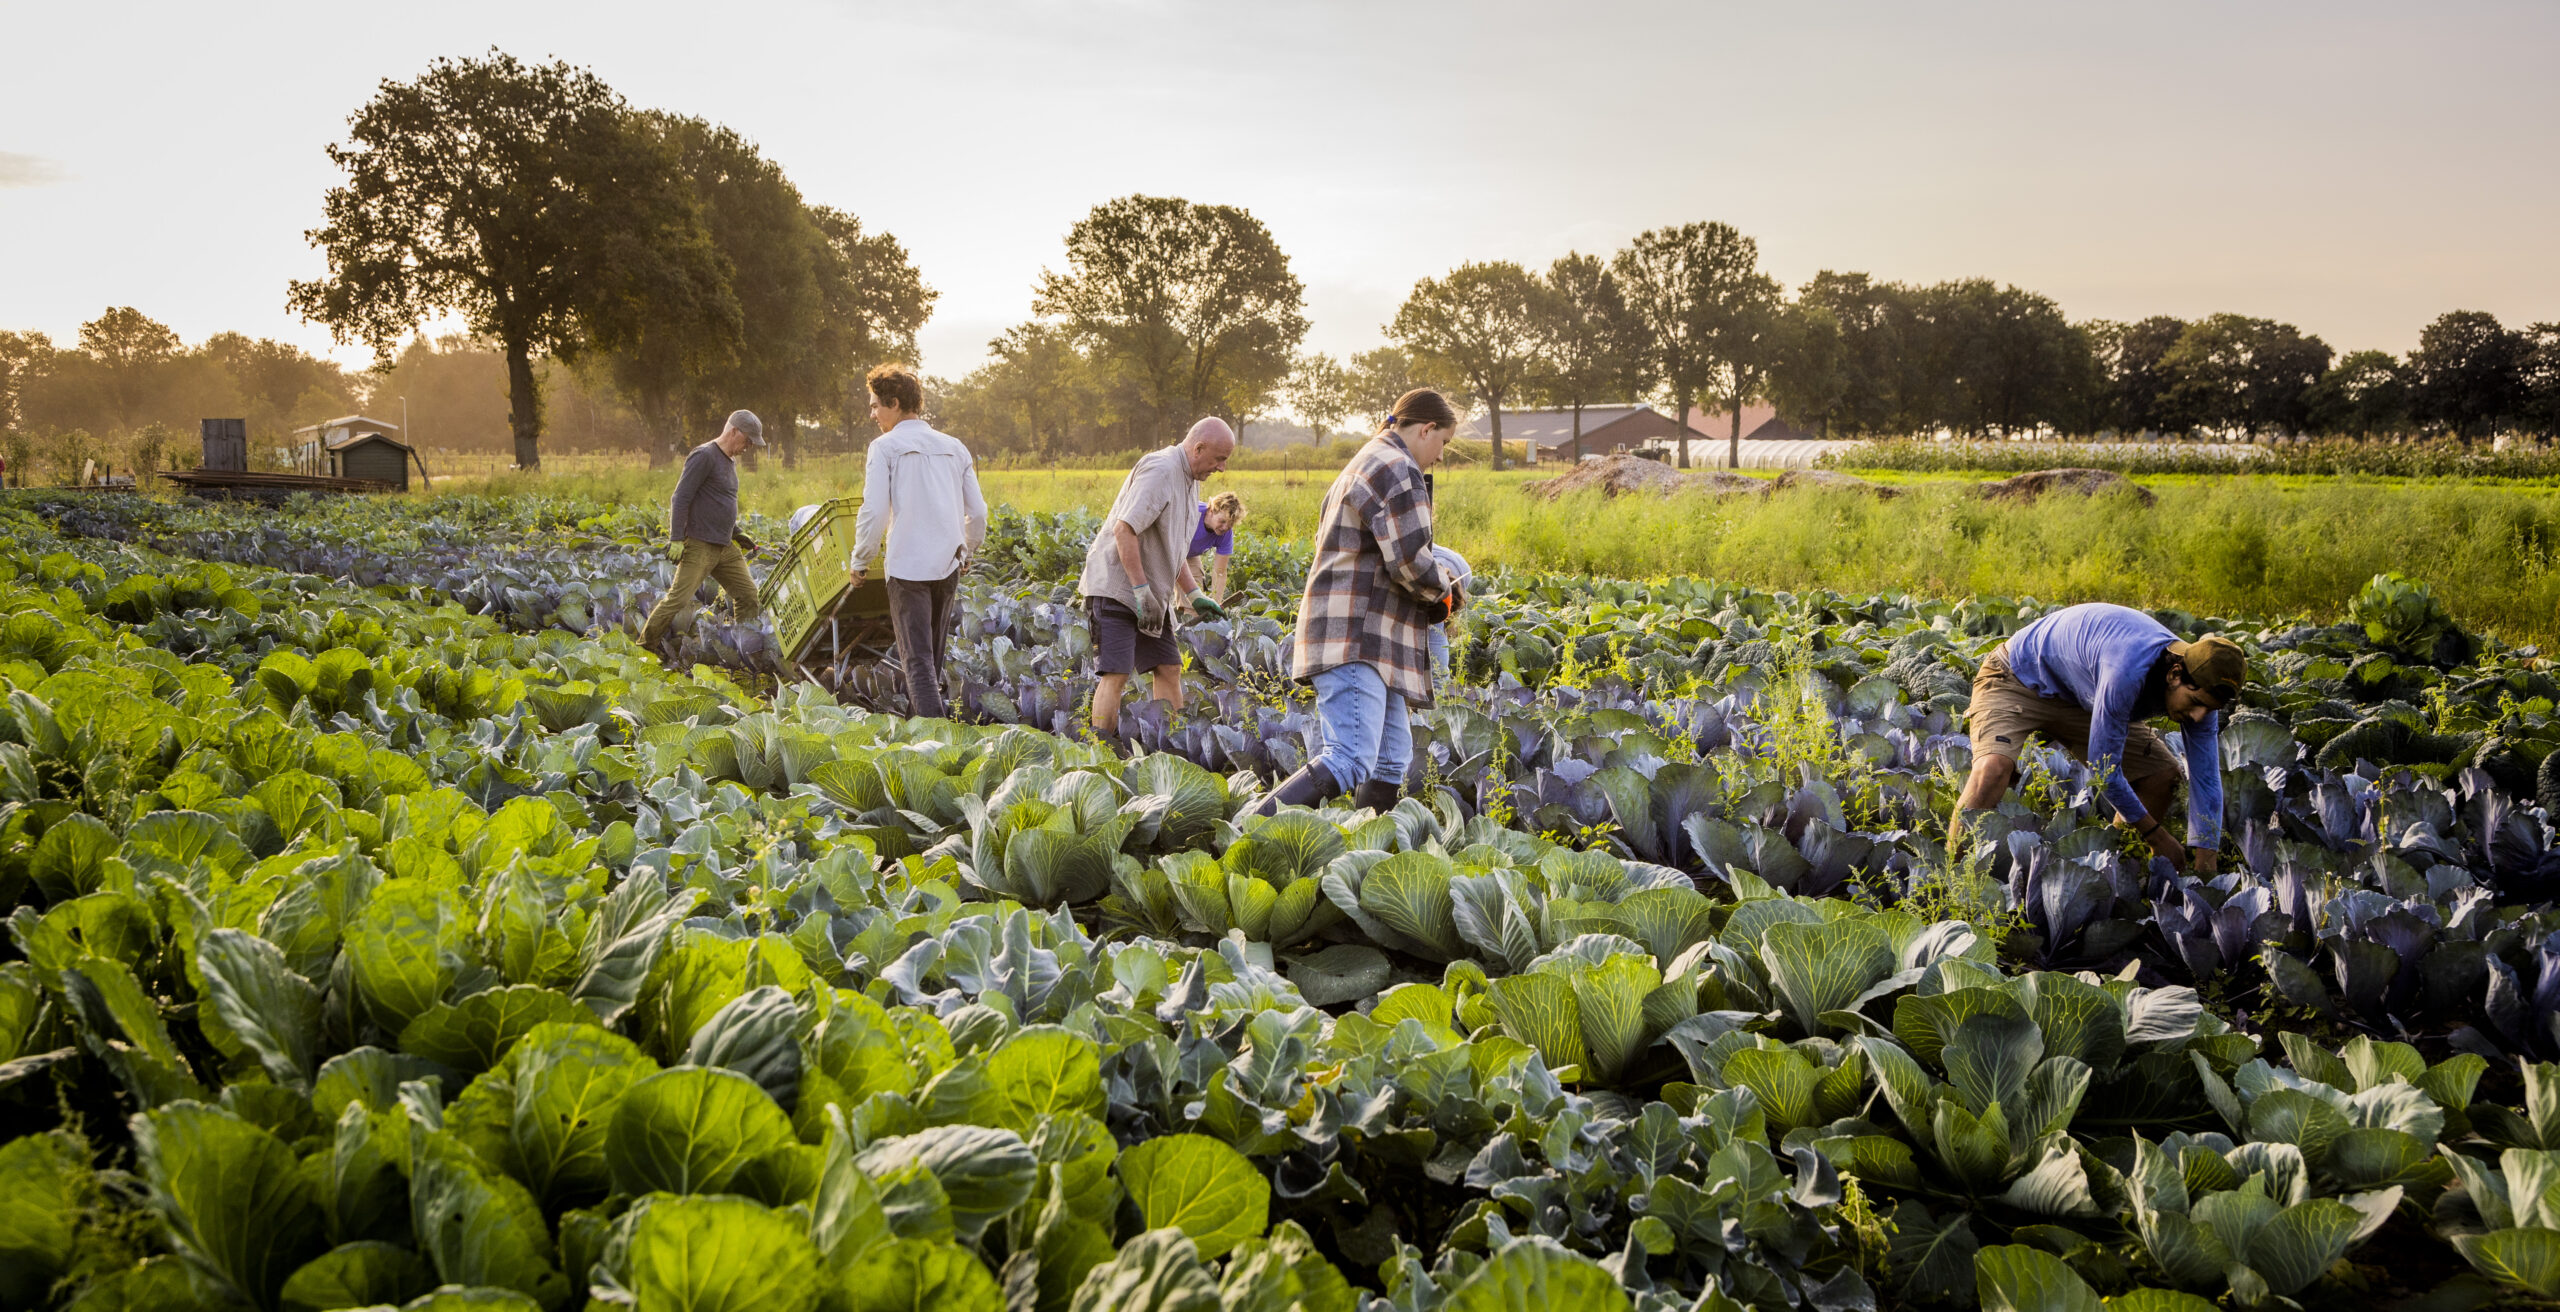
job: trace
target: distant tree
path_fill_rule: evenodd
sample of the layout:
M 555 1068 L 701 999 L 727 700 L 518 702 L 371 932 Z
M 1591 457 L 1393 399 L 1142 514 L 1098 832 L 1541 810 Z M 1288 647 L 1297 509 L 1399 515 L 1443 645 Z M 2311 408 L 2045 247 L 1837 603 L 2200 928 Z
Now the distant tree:
M 313 356 L 291 344 L 263 338 L 253 339 L 237 332 L 220 332 L 207 339 L 201 350 L 227 372 L 247 413 L 244 417 L 253 433 L 273 434 L 347 413 L 357 408 L 360 388 L 336 362 Z
M 2188 327 L 2185 321 L 2169 316 L 2152 316 L 2130 324 L 2099 321 L 2089 326 L 2102 377 L 2097 427 L 2113 427 L 2128 437 L 2155 431 L 2172 431 L 2179 427 L 2164 398 L 2173 379 L 2160 362 Z
M 47 369 L 54 351 L 49 337 L 41 332 L 0 330 L 0 433 L 15 433 L 22 425 L 21 398 L 28 383 Z
M 836 374 L 829 394 L 839 398 L 844 412 L 844 430 L 849 447 L 859 449 L 866 431 L 868 392 L 861 378 L 872 366 L 893 360 L 914 363 L 918 358 L 916 334 L 929 318 L 938 293 L 926 284 L 899 241 L 888 233 L 866 233 L 858 217 L 830 207 L 814 206 L 809 213 L 833 250 L 835 262 L 822 282 L 827 297 L 823 326 L 814 348 Z
M 2305 335 L 2291 325 L 2224 312 L 2190 324 L 2158 362 L 2168 381 L 2161 403 L 2179 427 L 2239 428 L 2252 438 L 2266 431 L 2298 432 L 2308 425 L 2308 392 L 2327 370 L 2334 351 L 2317 337 Z
M 1097 355 L 1124 366 L 1150 438 L 1171 442 L 1199 417 L 1216 414 L 1231 421 L 1261 407 L 1286 378 L 1295 349 L 1306 331 L 1302 286 L 1290 271 L 1288 260 L 1263 224 L 1239 207 L 1197 204 L 1177 198 L 1128 196 L 1099 205 L 1067 237 L 1068 271 L 1043 273 L 1034 302 L 1035 313 L 1060 317 Z
M 1908 335 L 1917 340 L 1930 378 L 1925 424 L 1966 433 L 2012 435 L 2044 427 L 2065 428 L 2079 415 L 2098 372 L 2088 334 L 2070 324 L 2050 298 L 1980 278 L 1936 284 L 1917 293 L 1918 314 Z
M 1028 450 L 1043 456 L 1067 453 L 1078 446 L 1077 436 L 1097 429 L 1103 400 L 1091 362 L 1078 350 L 1072 333 L 1057 325 L 1035 321 L 1017 326 L 988 345 L 995 362 L 989 399 L 1020 415 L 1020 430 Z
M 1349 376 L 1339 362 L 1322 352 L 1306 352 L 1297 358 L 1284 390 L 1288 405 L 1313 431 L 1315 444 L 1321 445 L 1352 411 Z
M 325 225 L 307 235 L 329 259 L 329 277 L 292 284 L 290 308 L 331 327 L 339 341 L 361 340 L 386 359 L 391 346 L 428 317 L 453 312 L 506 356 L 516 462 L 537 469 L 543 420 L 533 359 L 619 346 L 666 306 L 713 298 L 724 274 L 669 144 L 639 127 L 619 96 L 591 73 L 562 63 L 531 66 L 495 50 L 482 59 L 439 59 L 414 83 L 387 82 L 350 120 L 349 142 L 327 152 L 350 178 L 325 196 Z
M 1645 231 L 1612 260 L 1612 270 L 1643 334 L 1648 382 L 1666 392 L 1682 435 L 1678 442 L 1678 465 L 1689 467 L 1687 415 L 1691 402 L 1713 388 L 1726 364 L 1719 338 L 1734 307 L 1771 293 L 1771 287 L 1756 268 L 1756 244 L 1727 224 L 1702 222 Z
M 2402 430 L 2409 421 L 2409 390 L 2404 370 L 2389 352 L 2367 349 L 2342 356 L 2304 395 L 2309 431 L 2364 437 Z
M 1347 366 L 1345 399 L 1351 416 L 1361 422 L 1363 432 L 1374 432 L 1382 424 L 1399 398 L 1416 387 L 1429 386 L 1410 354 L 1398 347 L 1387 344 L 1353 356 Z
M 510 449 L 512 442 L 507 401 L 506 359 L 493 343 L 456 333 L 432 341 L 421 334 L 408 340 L 387 368 L 378 368 L 372 377 L 374 397 L 406 396 L 411 431 L 418 444 L 453 450 Z M 591 367 L 602 365 L 601 357 L 589 357 L 581 363 Z
M 1463 264 L 1442 278 L 1419 280 L 1386 331 L 1412 352 L 1418 362 L 1464 379 L 1476 398 L 1488 407 L 1493 469 L 1503 469 L 1502 409 L 1506 402 L 1535 386 L 1543 363 L 1540 351 L 1540 304 L 1545 292 L 1536 277 L 1513 261 Z
M 1727 467 L 1738 469 L 1743 409 L 1748 403 L 1765 398 L 1771 369 L 1779 362 L 1784 330 L 1781 290 L 1775 280 L 1755 270 L 1730 282 L 1710 305 L 1710 326 L 1706 337 L 1722 376 L 1721 390 L 1731 416 Z M 1756 265 L 1756 243 L 1751 254 Z
M 2560 438 L 2560 322 L 2539 322 L 2531 325 L 2524 333 L 2526 347 L 2523 364 L 2524 416 L 2528 427 L 2542 439 Z
M 2466 443 L 2476 437 L 2493 434 L 2499 422 L 2517 416 L 2524 408 L 2528 344 L 2524 335 L 2507 329 L 2490 313 L 2455 310 L 2442 315 L 2422 331 L 2418 347 L 2409 357 L 2413 412 L 2418 421 L 2444 425 Z
M 1847 339 L 1836 312 L 1826 305 L 1800 300 L 1782 307 L 1777 345 L 1767 383 L 1771 401 L 1782 412 L 1814 425 L 1817 432 L 1828 437 L 1834 417 L 1845 407 L 1853 383 Z
M 1590 405 L 1622 399 L 1642 385 L 1644 334 L 1606 261 L 1576 252 L 1553 261 L 1543 278 L 1543 294 L 1536 301 L 1535 343 L 1542 360 L 1537 393 L 1547 404 L 1572 410 L 1571 441 L 1574 460 L 1583 458 L 1583 410 Z
M 131 307 L 115 307 L 80 327 L 79 348 L 95 361 L 115 431 L 126 431 L 143 422 L 143 411 L 153 374 L 179 356 L 183 343 L 172 330 Z
M 1909 290 L 1897 284 L 1876 283 L 1866 274 L 1823 270 L 1799 289 L 1796 326 L 1803 335 L 1791 340 L 1790 349 L 1815 360 L 1829 350 L 1813 312 L 1826 314 L 1838 330 L 1836 378 L 1827 377 L 1825 366 L 1798 361 L 1798 367 L 1814 371 L 1783 386 L 1797 386 L 1802 394 L 1790 404 L 1801 417 L 1818 422 L 1827 437 L 1835 427 L 1853 435 L 1870 436 L 1912 431 L 1916 424 L 1906 423 L 1903 401 L 1904 332 L 1911 319 Z

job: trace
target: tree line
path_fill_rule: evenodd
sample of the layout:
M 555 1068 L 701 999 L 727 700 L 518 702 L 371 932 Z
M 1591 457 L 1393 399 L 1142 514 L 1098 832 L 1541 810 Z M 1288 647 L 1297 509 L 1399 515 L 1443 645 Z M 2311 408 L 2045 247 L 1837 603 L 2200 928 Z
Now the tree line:
M 247 417 L 253 435 L 274 440 L 292 428 L 350 412 L 365 391 L 364 380 L 286 343 L 224 331 L 191 348 L 170 328 L 132 307 L 113 307 L 80 327 L 75 344 L 59 346 L 43 332 L 0 330 L 0 453 L 6 453 L 11 481 L 24 484 L 31 474 L 69 481 L 92 459 L 125 467 L 157 467 L 193 444 L 198 419 L 210 416 Z
M 91 459 L 120 470 L 191 468 L 198 457 L 198 420 L 210 417 L 244 418 L 252 468 L 285 467 L 295 431 L 356 412 L 404 426 L 404 437 L 422 449 L 505 449 L 508 445 L 508 363 L 496 344 L 464 334 L 412 338 L 375 369 L 355 372 L 287 343 L 224 331 L 190 347 L 175 331 L 135 307 L 113 307 L 81 327 L 76 342 L 58 347 L 44 332 L 0 330 L 0 446 L 14 482 L 73 480 Z M 544 357 L 533 368 L 544 403 L 546 439 L 579 450 L 666 453 L 666 437 L 634 410 L 593 359 L 572 365 Z M 812 436 L 825 449 L 848 449 L 832 427 L 812 427 Z
M 2500 432 L 2560 437 L 2560 323 L 2509 329 L 2482 311 L 2450 311 L 2428 326 L 2406 359 L 2373 349 L 2344 354 L 2290 324 L 2238 314 L 2072 322 L 2049 296 L 1980 278 L 1917 286 L 1824 270 L 1792 293 L 1759 267 L 1756 243 L 1727 224 L 1706 222 L 1651 229 L 1611 256 L 1571 252 L 1538 271 L 1510 261 L 1468 263 L 1417 283 L 1386 326 L 1387 344 L 1345 361 L 1293 350 L 1303 333 L 1297 284 L 1267 233 L 1238 210 L 1137 196 L 1098 207 L 1069 237 L 1069 272 L 1046 277 L 1030 320 L 993 341 L 987 365 L 938 391 L 947 413 L 990 448 L 1054 455 L 1123 449 L 1166 437 L 1181 414 L 1218 413 L 1239 422 L 1283 405 L 1322 432 L 1350 417 L 1377 417 L 1403 388 L 1428 381 L 1483 409 L 1497 464 L 1503 459 L 1502 414 L 1528 406 L 1573 410 L 1577 456 L 1582 409 L 1649 399 L 1679 416 L 1708 405 L 1727 415 L 1727 459 L 1737 459 L 1743 408 L 1761 401 L 1822 436 L 2201 436 L 2255 440 L 2271 436 L 2449 434 L 2467 441 Z M 1214 209 L 1225 231 L 1250 234 L 1255 257 L 1231 264 L 1203 226 L 1143 218 Z M 1216 373 L 1217 387 L 1166 388 L 1162 360 Z

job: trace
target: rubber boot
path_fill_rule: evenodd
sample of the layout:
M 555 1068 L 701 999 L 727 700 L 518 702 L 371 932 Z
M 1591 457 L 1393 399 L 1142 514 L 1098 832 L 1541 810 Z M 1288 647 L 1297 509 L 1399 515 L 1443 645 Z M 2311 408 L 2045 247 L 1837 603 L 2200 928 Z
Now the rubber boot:
M 1394 808 L 1401 797 L 1402 781 L 1386 781 L 1371 779 L 1358 784 L 1351 795 L 1354 805 L 1382 814 Z
M 1283 805 L 1313 805 L 1336 795 L 1341 791 L 1339 784 L 1321 762 L 1311 762 L 1283 781 L 1245 812 L 1238 819 L 1271 816 Z

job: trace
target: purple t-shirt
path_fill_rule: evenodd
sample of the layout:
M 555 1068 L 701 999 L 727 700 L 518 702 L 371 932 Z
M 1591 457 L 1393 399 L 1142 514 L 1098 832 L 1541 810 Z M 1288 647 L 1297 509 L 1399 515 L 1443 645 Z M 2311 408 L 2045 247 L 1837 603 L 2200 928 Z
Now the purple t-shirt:
M 1233 524 L 1225 532 L 1213 533 L 1206 526 L 1205 519 L 1208 509 L 1207 503 L 1196 503 L 1198 508 L 1195 520 L 1195 528 L 1186 557 L 1198 557 L 1213 549 L 1219 556 L 1232 556 L 1234 548 Z

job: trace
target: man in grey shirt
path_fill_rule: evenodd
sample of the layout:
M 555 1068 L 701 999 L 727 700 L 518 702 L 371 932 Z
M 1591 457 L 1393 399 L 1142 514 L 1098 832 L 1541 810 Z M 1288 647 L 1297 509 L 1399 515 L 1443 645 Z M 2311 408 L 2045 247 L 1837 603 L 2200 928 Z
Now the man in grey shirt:
M 1197 517 L 1197 482 L 1223 470 L 1237 443 L 1231 427 L 1219 418 L 1198 420 L 1180 444 L 1147 454 L 1132 468 L 1089 550 L 1078 587 L 1088 606 L 1100 680 L 1093 701 L 1092 724 L 1105 739 L 1119 735 L 1119 710 L 1128 678 L 1141 667 L 1154 670 L 1154 693 L 1175 711 L 1182 709 L 1181 656 L 1173 637 L 1173 612 L 1181 595 L 1192 594 L 1192 605 L 1205 616 L 1221 613 L 1199 590 L 1186 554 Z
M 748 446 L 766 447 L 758 417 L 746 409 L 733 411 L 718 437 L 695 448 L 689 455 L 670 502 L 670 536 L 680 551 L 674 583 L 646 617 L 639 640 L 654 652 L 668 632 L 681 621 L 690 626 L 697 591 L 707 575 L 729 594 L 741 623 L 762 613 L 757 590 L 744 561 L 751 544 L 737 532 L 739 481 L 734 458 Z

